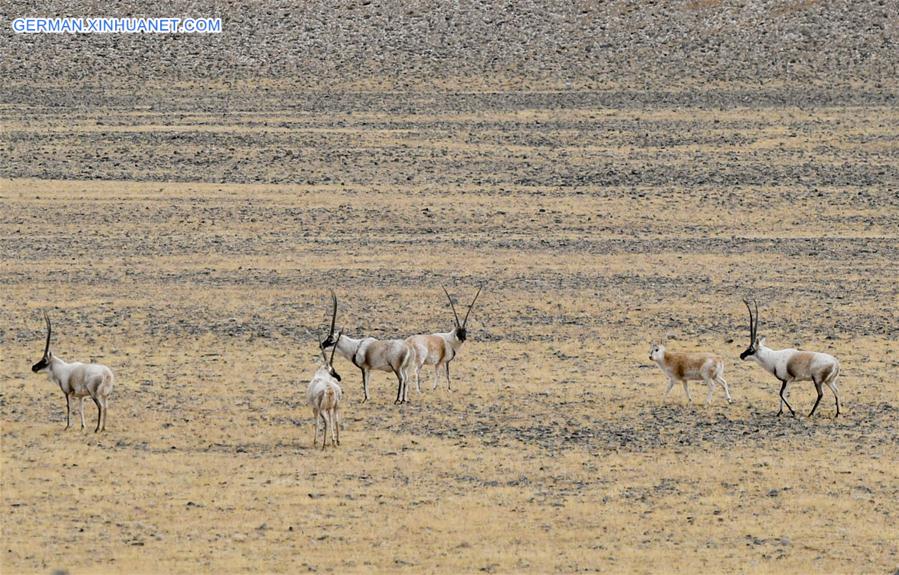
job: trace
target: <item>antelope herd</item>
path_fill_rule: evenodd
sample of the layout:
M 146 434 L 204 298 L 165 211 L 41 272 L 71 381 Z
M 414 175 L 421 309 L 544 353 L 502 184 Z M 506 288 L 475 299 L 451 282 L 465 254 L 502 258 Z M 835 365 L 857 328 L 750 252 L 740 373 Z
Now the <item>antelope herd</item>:
M 424 365 L 434 366 L 433 390 L 438 387 L 440 368 L 444 369 L 449 389 L 450 385 L 449 365 L 457 356 L 468 336 L 468 320 L 484 285 L 478 289 L 461 322 L 449 292 L 443 288 L 453 313 L 454 326 L 451 331 L 398 339 L 379 340 L 373 337 L 351 338 L 340 331 L 334 336 L 337 320 L 338 298 L 331 290 L 331 320 L 327 336 L 318 343 L 322 363 L 307 386 L 307 402 L 312 409 L 314 421 L 314 447 L 321 431 L 323 450 L 329 438 L 333 447 L 340 444 L 341 377 L 333 366 L 335 355 L 341 355 L 361 371 L 364 402 L 368 400 L 370 375 L 373 370 L 393 372 L 397 379 L 396 405 L 408 401 L 409 370 L 414 367 L 417 392 L 421 394 L 420 371 Z M 837 417 L 840 413 L 840 402 L 836 380 L 840 372 L 840 363 L 829 354 L 791 349 L 774 350 L 765 346 L 765 337 L 758 337 L 758 304 L 744 299 L 750 318 L 749 326 L 750 344 L 740 355 L 740 360 L 752 359 L 781 382 L 779 416 L 785 404 L 795 418 L 795 412 L 787 400 L 790 383 L 798 381 L 812 381 L 818 396 L 808 417 L 814 414 L 823 396 L 824 384 L 834 393 Z M 33 372 L 47 371 L 51 381 L 59 386 L 66 398 L 66 430 L 70 427 L 71 400 L 78 399 L 80 403 L 81 427 L 85 428 L 83 401 L 89 396 L 99 408 L 95 432 L 105 431 L 108 398 L 113 389 L 114 375 L 108 367 L 93 363 L 65 362 L 50 351 L 52 328 L 49 316 L 44 312 L 47 334 L 42 359 L 31 367 Z M 666 396 L 678 381 L 683 385 L 688 401 L 692 401 L 687 381 L 702 381 L 709 387 L 705 403 L 711 403 L 715 385 L 722 386 L 729 404 L 732 399 L 724 374 L 724 362 L 721 356 L 711 353 L 689 353 L 668 351 L 662 343 L 652 343 L 649 359 L 656 362 L 668 379 Z

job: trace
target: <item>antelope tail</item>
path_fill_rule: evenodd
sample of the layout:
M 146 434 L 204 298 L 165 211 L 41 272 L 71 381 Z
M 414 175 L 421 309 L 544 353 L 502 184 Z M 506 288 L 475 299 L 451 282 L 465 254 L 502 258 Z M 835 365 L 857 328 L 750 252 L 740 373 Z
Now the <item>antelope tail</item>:
M 416 360 L 417 356 L 417 352 L 414 345 L 408 345 L 400 366 L 400 369 L 403 373 L 403 378 L 406 379 L 408 378 L 408 369 L 410 365 Z
M 110 372 L 108 372 L 103 374 L 103 384 L 109 384 L 109 390 L 111 393 L 114 383 L 114 375 Z
M 319 394 L 317 403 L 319 411 L 323 411 L 333 406 L 335 399 L 335 392 L 332 388 L 328 387 Z
M 827 383 L 831 383 L 835 382 L 840 372 L 840 366 L 838 362 L 833 367 L 827 377 L 826 380 Z

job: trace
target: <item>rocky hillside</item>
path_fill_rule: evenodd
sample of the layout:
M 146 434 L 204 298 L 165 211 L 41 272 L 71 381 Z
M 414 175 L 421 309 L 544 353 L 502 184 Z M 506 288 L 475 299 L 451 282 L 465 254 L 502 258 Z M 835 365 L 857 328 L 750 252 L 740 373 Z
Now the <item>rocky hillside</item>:
M 9 9 L 2 28 L 1 76 L 16 83 L 131 88 L 155 83 L 212 86 L 216 83 L 249 80 L 252 87 L 288 86 L 303 90 L 408 88 L 417 90 L 500 89 L 677 89 L 735 85 L 777 87 L 784 85 L 828 89 L 862 85 L 870 92 L 894 92 L 899 71 L 899 4 L 896 0 L 766 1 L 736 0 L 692 0 L 685 2 L 621 2 L 373 0 L 315 0 L 299 3 L 177 2 L 167 7 L 144 1 L 121 2 L 117 8 L 99 8 L 95 3 L 22 1 Z M 203 16 L 223 18 L 223 34 L 213 35 L 13 35 L 9 20 L 21 16 L 102 16 Z

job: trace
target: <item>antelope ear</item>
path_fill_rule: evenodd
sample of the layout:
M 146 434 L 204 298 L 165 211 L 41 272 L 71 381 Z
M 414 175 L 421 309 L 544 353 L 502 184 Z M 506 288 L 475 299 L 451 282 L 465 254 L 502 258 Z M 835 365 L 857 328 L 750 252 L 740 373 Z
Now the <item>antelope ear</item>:
M 762 337 L 757 337 L 756 343 L 757 341 L 757 347 L 765 345 L 766 339 L 764 336 Z

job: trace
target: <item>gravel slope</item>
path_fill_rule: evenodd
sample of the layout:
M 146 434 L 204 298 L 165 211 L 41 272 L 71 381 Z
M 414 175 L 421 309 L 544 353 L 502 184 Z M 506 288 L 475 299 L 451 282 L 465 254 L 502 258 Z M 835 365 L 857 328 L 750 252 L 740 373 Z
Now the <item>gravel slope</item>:
M 687 2 L 553 2 L 529 0 L 515 3 L 363 0 L 335 2 L 321 0 L 301 3 L 175 2 L 165 8 L 149 2 L 125 2 L 103 10 L 88 2 L 22 2 L 6 9 L 7 17 L 43 15 L 98 16 L 210 16 L 224 19 L 221 35 L 44 35 L 14 36 L 6 23 L 2 31 L 4 57 L 0 67 L 2 77 L 16 81 L 89 85 L 106 88 L 145 86 L 146 82 L 215 82 L 235 80 L 276 81 L 301 89 L 323 89 L 349 85 L 428 89 L 457 85 L 490 89 L 544 87 L 598 89 L 625 87 L 640 89 L 715 87 L 728 84 L 813 86 L 824 89 L 863 84 L 875 92 L 896 89 L 899 36 L 896 0 L 796 2 L 694 0 Z

